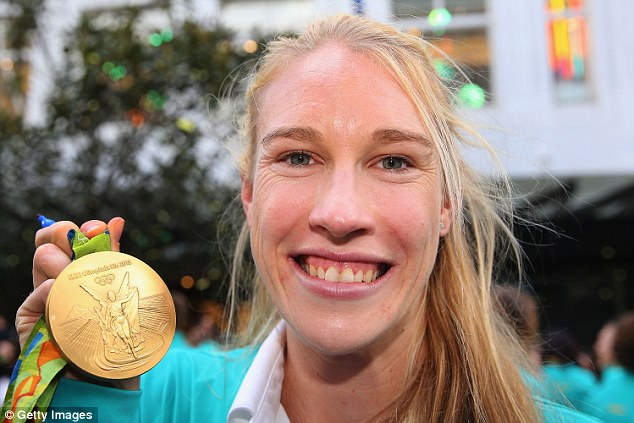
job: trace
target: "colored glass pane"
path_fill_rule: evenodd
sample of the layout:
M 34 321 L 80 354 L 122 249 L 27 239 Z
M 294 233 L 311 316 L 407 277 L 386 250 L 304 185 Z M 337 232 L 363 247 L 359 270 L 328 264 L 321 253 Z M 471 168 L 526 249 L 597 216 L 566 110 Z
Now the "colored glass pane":
M 549 65 L 555 81 L 555 88 L 558 99 L 583 99 L 588 97 L 589 91 L 587 76 L 588 49 L 587 44 L 587 25 L 583 7 L 583 0 L 547 0 L 547 7 L 549 14 L 549 19 L 546 26 L 546 34 L 548 45 L 548 53 Z

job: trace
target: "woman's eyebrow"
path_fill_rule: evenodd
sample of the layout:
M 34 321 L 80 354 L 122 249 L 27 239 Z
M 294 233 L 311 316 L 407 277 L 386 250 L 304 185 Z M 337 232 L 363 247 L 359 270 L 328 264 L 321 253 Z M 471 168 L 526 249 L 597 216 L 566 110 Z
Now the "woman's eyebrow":
M 372 140 L 376 142 L 381 142 L 387 144 L 397 142 L 410 141 L 422 144 L 425 148 L 432 148 L 432 143 L 427 136 L 417 132 L 407 130 L 393 129 L 378 129 L 373 132 Z
M 302 126 L 284 126 L 279 128 L 274 129 L 265 135 L 261 140 L 261 144 L 265 144 L 272 139 L 283 138 L 306 141 L 309 140 L 317 140 L 324 139 L 320 132 L 310 127 Z
M 372 134 L 372 141 L 386 144 L 406 141 L 418 143 L 427 148 L 432 148 L 432 143 L 426 136 L 420 133 L 413 131 L 397 129 L 377 129 Z M 302 141 L 317 140 L 322 140 L 323 136 L 319 131 L 313 128 L 305 126 L 283 126 L 272 130 L 261 139 L 261 144 L 265 144 L 273 139 L 284 138 Z

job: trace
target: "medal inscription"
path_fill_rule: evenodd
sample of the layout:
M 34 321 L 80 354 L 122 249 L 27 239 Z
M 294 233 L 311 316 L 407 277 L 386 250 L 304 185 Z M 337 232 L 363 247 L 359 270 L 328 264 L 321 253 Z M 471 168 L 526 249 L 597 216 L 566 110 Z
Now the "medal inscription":
M 92 253 L 73 262 L 58 278 L 54 284 L 47 305 L 47 321 L 54 339 L 68 360 L 87 372 L 99 377 L 118 379 L 139 375 L 155 365 L 169 348 L 175 329 L 175 317 L 173 301 L 166 286 L 157 274 L 143 262 L 125 254 L 112 252 Z
M 132 261 L 128 259 L 122 260 L 117 263 L 110 263 L 96 268 L 86 269 L 82 271 L 73 272 L 68 275 L 68 279 L 76 279 L 93 274 L 96 274 L 108 271 L 112 269 L 122 268 L 123 267 L 132 265 Z

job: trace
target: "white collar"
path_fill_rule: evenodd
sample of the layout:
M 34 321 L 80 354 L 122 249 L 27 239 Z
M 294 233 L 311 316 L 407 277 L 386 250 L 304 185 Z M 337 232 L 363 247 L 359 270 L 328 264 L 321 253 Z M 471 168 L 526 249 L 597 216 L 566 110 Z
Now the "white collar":
M 261 346 L 243 380 L 227 417 L 227 423 L 291 423 L 281 404 L 281 395 L 284 372 L 284 355 L 286 340 L 286 323 L 282 320 L 268 336 Z

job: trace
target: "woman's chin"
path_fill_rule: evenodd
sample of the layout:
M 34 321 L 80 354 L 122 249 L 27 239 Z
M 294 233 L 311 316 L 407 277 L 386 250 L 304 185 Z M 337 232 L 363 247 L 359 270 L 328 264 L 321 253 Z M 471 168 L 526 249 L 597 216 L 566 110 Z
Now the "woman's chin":
M 314 321 L 306 325 L 289 322 L 289 328 L 292 333 L 288 338 L 294 337 L 306 347 L 322 355 L 331 356 L 345 355 L 357 353 L 366 350 L 374 344 L 380 342 L 383 331 L 368 325 L 355 324 L 352 322 L 347 322 L 340 318 L 329 318 L 322 321 Z M 362 326 L 363 330 L 359 330 Z

